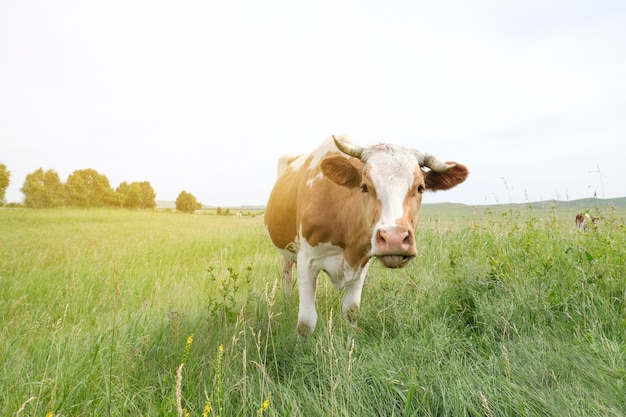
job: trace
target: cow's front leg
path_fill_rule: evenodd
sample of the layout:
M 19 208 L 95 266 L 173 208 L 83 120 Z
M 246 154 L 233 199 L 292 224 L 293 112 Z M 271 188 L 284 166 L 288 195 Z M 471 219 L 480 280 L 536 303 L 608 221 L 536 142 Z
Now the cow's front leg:
M 312 269 L 308 262 L 299 256 L 297 263 L 297 276 L 299 295 L 299 309 L 297 331 L 299 336 L 303 337 L 311 334 L 314 330 L 317 322 L 316 301 L 316 282 L 319 271 Z
M 343 310 L 344 316 L 349 325 L 357 328 L 357 320 L 360 307 L 361 296 L 364 283 L 368 268 L 368 264 L 354 272 L 353 278 L 345 285 L 345 294 L 343 300 Z

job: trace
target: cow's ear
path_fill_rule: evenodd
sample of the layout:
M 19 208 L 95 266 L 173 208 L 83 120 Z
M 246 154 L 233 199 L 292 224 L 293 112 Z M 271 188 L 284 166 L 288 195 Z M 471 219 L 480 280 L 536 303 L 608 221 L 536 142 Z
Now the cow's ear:
M 445 172 L 441 173 L 430 170 L 430 171 L 424 173 L 425 183 L 427 191 L 431 191 L 446 190 L 452 188 L 465 181 L 469 174 L 469 171 L 465 165 L 453 162 L 447 162 L 447 164 L 457 164 Z
M 354 164 L 361 164 L 361 161 L 351 158 L 349 159 L 343 156 L 330 156 L 325 158 L 321 162 L 321 170 L 325 176 L 337 184 L 351 188 L 359 187 L 361 184 L 361 176 L 360 167 Z

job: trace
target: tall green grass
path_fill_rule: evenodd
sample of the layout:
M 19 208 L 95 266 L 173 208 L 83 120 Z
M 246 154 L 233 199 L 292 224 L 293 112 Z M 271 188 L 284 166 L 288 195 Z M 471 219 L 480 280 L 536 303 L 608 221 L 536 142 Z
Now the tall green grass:
M 323 275 L 319 277 L 318 302 L 320 321 L 313 336 L 299 340 L 296 335 L 297 291 L 289 299 L 279 285 L 279 256 L 267 240 L 260 216 L 237 219 L 220 216 L 114 210 L 0 210 L 0 383 L 0 414 L 28 416 L 133 415 L 288 416 L 622 416 L 626 402 L 626 232 L 621 213 L 604 210 L 598 228 L 584 232 L 574 230 L 572 213 L 555 209 L 516 211 L 474 210 L 456 214 L 426 212 L 417 234 L 420 256 L 406 269 L 390 271 L 374 263 L 365 286 L 358 331 L 345 324 L 341 314 L 341 295 Z

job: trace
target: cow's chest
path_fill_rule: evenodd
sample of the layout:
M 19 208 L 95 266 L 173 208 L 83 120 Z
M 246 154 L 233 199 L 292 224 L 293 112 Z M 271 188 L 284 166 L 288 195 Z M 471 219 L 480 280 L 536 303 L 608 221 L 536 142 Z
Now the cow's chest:
M 330 243 L 324 243 L 313 246 L 310 245 L 304 240 L 301 245 L 298 257 L 298 275 L 303 273 L 313 277 L 317 276 L 320 271 L 324 271 L 329 277 L 332 283 L 336 288 L 341 289 L 348 283 L 359 278 L 360 267 L 356 271 L 351 268 L 344 256 L 343 249 Z

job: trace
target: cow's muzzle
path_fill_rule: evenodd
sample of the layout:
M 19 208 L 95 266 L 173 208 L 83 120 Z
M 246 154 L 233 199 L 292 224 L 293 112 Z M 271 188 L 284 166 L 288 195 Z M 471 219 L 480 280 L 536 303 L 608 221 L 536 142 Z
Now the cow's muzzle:
M 374 256 L 375 254 L 387 268 L 396 268 L 405 266 L 411 259 L 417 255 L 417 250 L 415 244 L 414 233 L 410 228 L 396 227 L 381 229 L 376 231 Z

